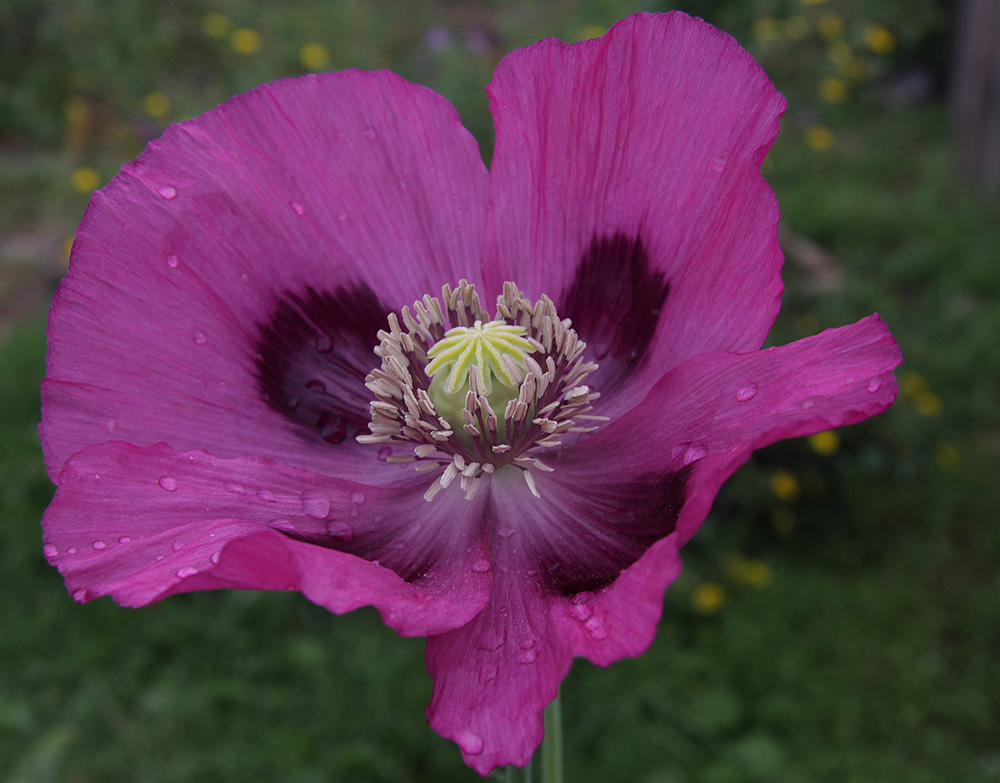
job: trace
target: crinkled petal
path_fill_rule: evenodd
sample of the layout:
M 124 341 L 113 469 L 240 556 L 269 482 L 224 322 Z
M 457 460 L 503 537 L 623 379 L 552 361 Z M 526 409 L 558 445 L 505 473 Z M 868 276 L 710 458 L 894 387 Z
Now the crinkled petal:
M 550 39 L 508 55 L 498 67 L 489 89 L 497 139 L 490 184 L 491 211 L 486 230 L 484 277 L 491 288 L 510 278 L 531 295 L 547 293 L 590 345 L 601 365 L 592 384 L 602 392 L 603 413 L 614 415 L 637 404 L 668 367 L 704 352 L 755 350 L 762 344 L 779 308 L 781 254 L 777 239 L 778 205 L 758 169 L 775 136 L 785 103 L 756 62 L 729 35 L 683 13 L 635 15 L 617 23 L 604 37 L 569 46 Z
M 351 435 L 368 417 L 363 377 L 377 363 L 371 351 L 389 312 L 462 276 L 475 280 L 482 239 L 487 176 L 475 143 L 444 98 L 391 74 L 350 71 L 274 82 L 238 97 L 201 117 L 171 127 L 92 200 L 76 237 L 69 273 L 57 292 L 50 315 L 48 373 L 43 392 L 42 436 L 51 477 L 55 478 L 70 455 L 92 443 L 118 439 L 144 446 L 163 441 L 178 449 L 206 448 L 219 455 L 259 454 L 287 464 L 342 473 L 357 460 Z
M 594 506 L 619 496 L 621 485 L 632 485 L 637 497 L 654 498 L 659 491 L 668 535 L 651 546 L 614 581 L 586 596 L 585 601 L 607 626 L 606 640 L 597 640 L 564 617 L 559 624 L 562 633 L 568 633 L 573 652 L 604 666 L 625 655 L 641 655 L 652 641 L 660 614 L 663 591 L 681 569 L 677 552 L 702 524 L 721 485 L 755 450 L 780 439 L 802 436 L 861 421 L 890 407 L 898 390 L 891 370 L 901 362 L 899 350 L 883 322 L 875 314 L 856 323 L 787 345 L 749 354 L 716 353 L 692 359 L 667 374 L 636 409 L 561 455 L 554 476 L 567 475 L 564 485 L 547 478 L 539 482 L 540 493 L 565 493 L 570 482 Z M 613 530 L 633 520 L 635 508 L 624 502 L 617 510 L 605 515 L 605 526 Z
M 473 618 L 486 603 L 492 580 L 472 566 L 486 555 L 479 523 L 482 505 L 468 502 L 456 494 L 435 507 L 421 500 L 421 489 L 382 489 L 283 466 L 258 458 L 220 459 L 200 450 L 181 454 L 162 444 L 141 448 L 117 441 L 93 446 L 70 458 L 59 477 L 59 489 L 43 520 L 47 557 L 62 573 L 70 591 L 80 602 L 107 594 L 126 606 L 141 606 L 176 593 L 219 588 L 300 590 L 311 600 L 339 614 L 369 604 L 378 608 L 387 624 L 406 636 L 435 634 L 458 627 Z M 410 564 L 415 557 L 421 568 L 410 570 L 405 581 L 393 567 Z M 434 559 L 420 559 L 420 547 L 434 551 Z M 396 536 L 400 529 L 410 532 L 410 538 Z

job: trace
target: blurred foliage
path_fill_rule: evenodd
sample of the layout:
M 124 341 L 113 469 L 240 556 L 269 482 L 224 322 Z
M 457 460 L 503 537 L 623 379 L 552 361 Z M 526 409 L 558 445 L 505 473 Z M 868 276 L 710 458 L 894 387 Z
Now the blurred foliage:
M 944 0 L 700 0 L 677 5 L 730 31 L 757 56 L 789 100 L 789 116 L 764 170 L 782 203 L 787 293 L 770 342 L 782 343 L 880 311 L 903 347 L 902 394 L 894 409 L 876 419 L 817 438 L 777 444 L 757 454 L 723 490 L 707 523 L 685 551 L 685 571 L 667 594 L 665 618 L 651 652 L 603 671 L 580 664 L 566 681 L 564 702 L 570 779 L 671 783 L 1000 781 L 1000 533 L 994 515 L 1000 504 L 1000 352 L 999 220 L 996 205 L 983 204 L 954 180 L 941 95 L 950 20 Z M 9 580 L 0 618 L 0 781 L 354 780 L 377 781 L 474 780 L 452 745 L 434 735 L 421 718 L 430 693 L 419 640 L 398 640 L 369 610 L 336 619 L 296 595 L 229 592 L 180 596 L 133 613 L 103 600 L 77 607 L 42 557 L 37 522 L 51 494 L 35 432 L 44 340 L 39 316 L 8 324 L 32 284 L 46 294 L 65 261 L 67 241 L 89 195 L 169 123 L 199 113 L 260 82 L 318 69 L 391 68 L 448 96 L 489 155 L 492 131 L 483 88 L 504 52 L 551 34 L 571 41 L 595 35 L 632 10 L 668 10 L 664 3 L 587 0 L 405 3 L 400 0 L 300 0 L 264 5 L 249 1 L 8 0 L 0 8 L 0 202 L 0 442 L 0 567 Z

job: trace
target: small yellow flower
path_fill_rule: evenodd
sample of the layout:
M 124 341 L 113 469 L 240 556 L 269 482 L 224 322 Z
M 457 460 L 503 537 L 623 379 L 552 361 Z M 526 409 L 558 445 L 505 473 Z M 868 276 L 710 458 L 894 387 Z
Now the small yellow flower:
M 249 28 L 240 28 L 232 32 L 230 40 L 230 44 L 233 49 L 239 53 L 247 55 L 257 53 L 261 47 L 261 36 L 257 31 Z
M 911 397 L 915 396 L 926 391 L 928 386 L 926 379 L 918 373 L 911 371 L 907 371 L 901 374 L 900 383 L 900 388 L 904 395 Z
M 89 193 L 99 187 L 100 183 L 100 176 L 97 170 L 92 167 L 79 167 L 72 172 L 70 180 L 72 188 L 78 192 L 85 193 Z
M 209 36 L 217 38 L 225 38 L 229 32 L 230 26 L 230 20 L 224 15 L 217 13 L 208 13 L 202 19 L 202 29 Z
M 824 100 L 830 103 L 842 103 L 847 96 L 848 89 L 845 80 L 838 78 L 831 77 L 821 80 L 819 87 L 820 93 Z
M 920 415 L 929 418 L 937 417 L 941 412 L 943 407 L 943 403 L 939 395 L 929 390 L 924 390 L 912 396 L 917 410 Z
M 152 92 L 145 96 L 142 101 L 143 108 L 147 114 L 151 117 L 159 119 L 164 117 L 169 113 L 171 106 L 171 102 L 168 96 L 161 92 Z
M 804 138 L 807 145 L 813 150 L 819 152 L 823 152 L 828 150 L 834 145 L 834 132 L 827 126 L 818 124 L 810 127 L 805 131 Z
M 813 451 L 822 456 L 830 456 L 836 453 L 840 445 L 840 439 L 835 430 L 829 430 L 828 431 L 817 433 L 808 438 L 808 442 Z
M 864 33 L 864 41 L 866 45 L 873 53 L 881 55 L 886 55 L 892 52 L 896 46 L 896 39 L 892 32 L 882 25 L 877 23 L 868 26 Z
M 794 474 L 787 470 L 778 470 L 773 473 L 770 480 L 770 488 L 773 494 L 781 500 L 788 503 L 793 503 L 798 500 L 801 495 L 801 489 L 798 481 Z
M 326 47 L 318 43 L 310 43 L 302 46 L 299 50 L 298 59 L 302 66 L 312 71 L 316 71 L 322 69 L 329 61 L 329 53 Z
M 817 30 L 822 38 L 829 40 L 837 39 L 843 33 L 844 25 L 842 20 L 834 14 L 827 13 L 820 16 L 816 24 Z
M 805 37 L 809 31 L 809 24 L 806 18 L 802 16 L 791 16 L 785 20 L 783 27 L 784 34 L 790 40 L 799 40 Z
M 699 613 L 706 615 L 714 615 L 721 609 L 725 601 L 725 593 L 724 589 L 720 584 L 713 582 L 706 582 L 698 585 L 693 594 L 692 601 L 695 608 Z
M 579 34 L 578 41 L 586 40 L 600 37 L 604 35 L 607 29 L 597 24 L 592 24 L 585 27 Z
M 766 43 L 771 41 L 777 38 L 779 34 L 778 21 L 772 17 L 763 17 L 755 22 L 752 29 L 753 35 L 758 41 Z
M 934 447 L 934 458 L 939 467 L 946 471 L 953 472 L 959 467 L 960 461 L 960 455 L 958 450 L 951 442 L 943 442 Z

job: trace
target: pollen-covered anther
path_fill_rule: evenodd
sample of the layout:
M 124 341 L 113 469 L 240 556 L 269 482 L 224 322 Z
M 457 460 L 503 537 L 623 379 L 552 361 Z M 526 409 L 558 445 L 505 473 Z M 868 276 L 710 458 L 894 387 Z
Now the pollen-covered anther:
M 492 319 L 483 309 L 474 286 L 463 280 L 454 288 L 443 286 L 440 299 L 428 295 L 388 317 L 388 329 L 379 331 L 380 344 L 374 349 L 382 364 L 368 375 L 365 383 L 372 392 L 370 433 L 356 438 L 362 444 L 406 444 L 408 453 L 387 455 L 390 463 L 413 463 L 418 473 L 441 471 L 423 496 L 429 501 L 456 482 L 466 498 L 473 498 L 482 484 L 498 467 L 518 467 L 532 495 L 540 495 L 533 471 L 550 472 L 554 469 L 538 458 L 561 443 L 566 433 L 587 433 L 607 419 L 592 414 L 592 404 L 599 395 L 583 382 L 598 365 L 582 358 L 586 348 L 567 319 L 560 319 L 551 300 L 544 296 L 533 304 L 511 283 L 506 283 Z

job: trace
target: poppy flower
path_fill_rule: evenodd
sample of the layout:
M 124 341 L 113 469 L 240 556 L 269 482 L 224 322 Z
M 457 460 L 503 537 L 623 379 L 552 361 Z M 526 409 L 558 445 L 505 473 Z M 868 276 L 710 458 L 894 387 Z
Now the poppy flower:
M 699 20 L 674 13 L 629 16 L 601 38 L 571 45 L 548 39 L 505 57 L 488 88 L 497 142 L 489 171 L 453 108 L 440 96 L 388 72 L 311 75 L 267 84 L 168 130 L 91 200 L 51 310 L 41 435 L 56 495 L 43 520 L 46 553 L 78 602 L 105 595 L 135 608 L 177 593 L 223 588 L 296 590 L 336 614 L 369 604 L 402 636 L 427 636 L 426 663 L 434 682 L 429 720 L 482 775 L 501 764 L 525 764 L 542 738 L 541 714 L 577 655 L 601 665 L 644 652 L 655 634 L 664 591 L 681 569 L 678 551 L 702 523 L 721 484 L 757 447 L 855 422 L 886 409 L 895 398 L 899 349 L 877 315 L 782 347 L 759 350 L 779 309 L 781 288 L 776 199 L 758 172 L 786 104 L 757 64 L 732 38 Z

